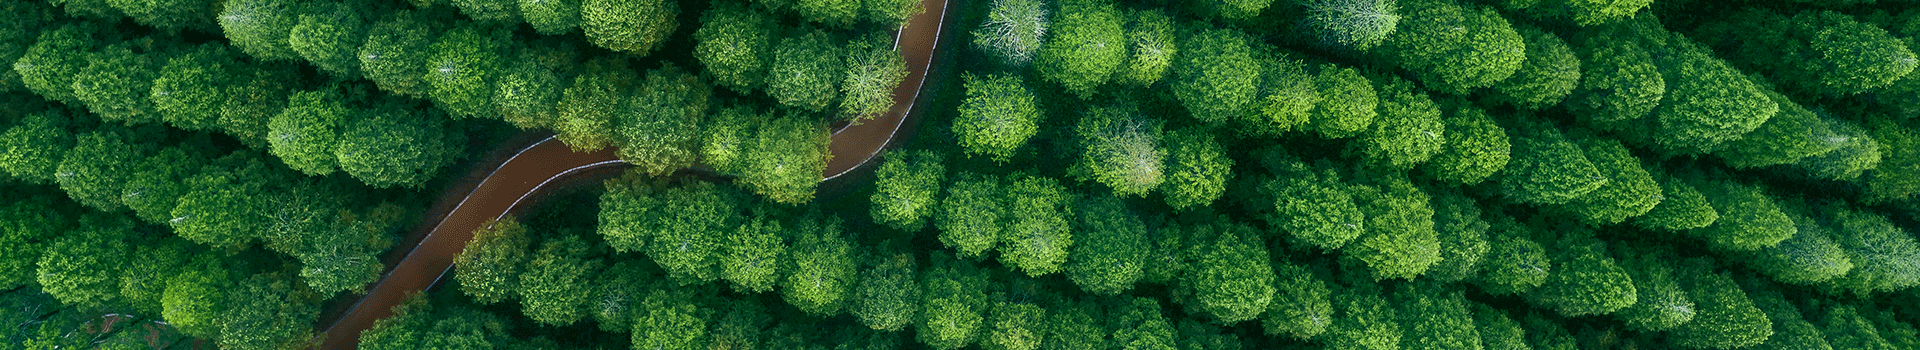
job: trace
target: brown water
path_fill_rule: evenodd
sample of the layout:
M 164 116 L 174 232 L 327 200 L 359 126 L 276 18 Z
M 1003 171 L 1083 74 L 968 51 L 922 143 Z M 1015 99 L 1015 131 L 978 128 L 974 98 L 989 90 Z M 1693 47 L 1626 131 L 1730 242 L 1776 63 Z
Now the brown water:
M 356 349 L 360 333 L 380 319 L 392 316 L 391 309 L 411 293 L 425 290 L 445 279 L 455 257 L 483 222 L 527 209 L 539 194 L 564 184 L 597 181 L 619 174 L 613 170 L 623 165 L 612 148 L 586 153 L 574 152 L 557 139 L 547 137 L 514 152 L 488 171 L 476 171 L 444 194 L 421 227 L 403 242 L 406 249 L 389 253 L 389 262 L 404 253 L 404 257 L 391 266 L 380 281 L 325 330 L 323 349 Z M 900 31 L 896 39 L 896 49 L 901 51 L 908 65 L 908 76 L 895 90 L 895 104 L 886 114 L 835 130 L 829 148 L 830 158 L 822 180 L 832 180 L 862 166 L 879 154 L 901 131 L 901 127 L 919 116 L 911 113 L 931 67 L 946 11 L 947 0 L 922 0 L 927 11 L 913 17 Z

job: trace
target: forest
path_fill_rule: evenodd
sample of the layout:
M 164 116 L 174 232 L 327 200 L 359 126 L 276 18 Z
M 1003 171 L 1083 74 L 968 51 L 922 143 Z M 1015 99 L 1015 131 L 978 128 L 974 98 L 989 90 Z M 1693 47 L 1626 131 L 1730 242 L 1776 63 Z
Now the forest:
M 382 279 L 441 197 L 515 141 L 547 133 L 577 152 L 614 149 L 626 170 L 611 179 L 546 194 L 538 208 L 484 224 L 434 288 L 415 294 L 349 343 L 361 349 L 1050 349 L 1631 350 L 1698 349 L 1920 350 L 1920 191 L 1920 3 L 1904 0 L 628 0 L 0 0 L 0 113 L 0 349 L 303 349 L 323 347 L 332 321 Z M 823 181 L 834 127 L 873 120 L 900 106 L 915 118 L 862 173 Z M 918 96 L 896 95 L 912 68 L 895 31 L 928 10 L 947 17 Z

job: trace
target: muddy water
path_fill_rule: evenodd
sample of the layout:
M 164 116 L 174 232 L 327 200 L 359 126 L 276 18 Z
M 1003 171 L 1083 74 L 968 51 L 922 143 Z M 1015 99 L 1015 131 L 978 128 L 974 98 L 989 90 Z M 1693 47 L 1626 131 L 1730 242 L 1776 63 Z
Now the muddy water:
M 326 329 L 323 349 L 352 349 L 357 347 L 360 333 L 378 320 L 392 315 L 391 308 L 411 293 L 426 290 L 446 278 L 455 256 L 461 252 L 474 231 L 486 221 L 524 210 L 538 194 L 563 183 L 601 180 L 619 173 L 608 169 L 623 165 L 612 148 L 586 153 L 574 152 L 558 140 L 548 137 L 519 150 L 488 172 L 468 192 L 460 192 L 468 186 L 454 185 L 455 190 L 444 194 L 433 213 L 446 213 L 443 218 L 422 223 L 431 229 L 419 230 L 405 242 L 417 241 L 374 287 Z M 912 18 L 896 37 L 896 47 L 905 57 L 909 73 L 894 93 L 895 104 L 887 113 L 861 123 L 840 128 L 833 132 L 829 150 L 831 156 L 824 174 L 826 180 L 834 179 L 866 164 L 882 151 L 916 115 L 910 115 L 932 64 L 946 12 L 947 0 L 923 0 L 926 11 Z M 390 257 L 403 253 L 397 250 Z

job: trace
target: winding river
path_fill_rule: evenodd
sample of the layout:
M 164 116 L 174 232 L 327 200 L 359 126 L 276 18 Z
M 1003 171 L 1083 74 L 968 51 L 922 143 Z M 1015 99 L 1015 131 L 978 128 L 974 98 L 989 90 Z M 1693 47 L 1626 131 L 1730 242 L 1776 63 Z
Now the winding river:
M 526 210 L 540 194 L 562 185 L 589 183 L 617 175 L 624 164 L 611 148 L 586 153 L 574 152 L 554 137 L 535 134 L 521 137 L 532 142 L 507 142 L 514 147 L 495 151 L 499 160 L 487 162 L 442 196 L 423 226 L 417 229 L 386 259 L 390 265 L 382 279 L 324 330 L 324 349 L 356 349 L 360 334 L 378 320 L 392 315 L 391 309 L 411 293 L 427 290 L 447 278 L 453 261 L 483 222 Z M 887 113 L 857 124 L 843 126 L 832 132 L 829 161 L 822 181 L 832 180 L 854 172 L 878 156 L 894 140 L 904 135 L 902 125 L 912 126 L 920 114 L 913 111 L 931 68 L 947 16 L 947 0 L 922 0 L 925 11 L 911 18 L 896 36 L 895 48 L 903 53 L 909 73 L 894 92 L 895 103 Z

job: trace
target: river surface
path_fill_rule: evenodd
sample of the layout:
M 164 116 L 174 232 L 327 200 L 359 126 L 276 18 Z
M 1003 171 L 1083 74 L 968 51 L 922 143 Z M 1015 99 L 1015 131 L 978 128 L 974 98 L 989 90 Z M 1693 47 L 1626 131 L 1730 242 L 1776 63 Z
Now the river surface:
M 454 258 L 462 251 L 476 229 L 489 220 L 527 211 L 543 193 L 562 186 L 590 183 L 618 175 L 624 166 L 612 148 L 589 152 L 575 152 L 561 142 L 544 134 L 531 134 L 509 142 L 479 167 L 449 187 L 434 207 L 427 211 L 428 219 L 387 256 L 388 269 L 379 282 L 333 321 L 325 328 L 323 349 L 356 349 L 361 332 L 371 327 L 375 321 L 392 316 L 392 308 L 412 293 L 424 291 L 443 281 L 449 273 Z M 912 126 L 921 113 L 913 113 L 938 47 L 940 34 L 945 26 L 947 0 L 921 0 L 925 11 L 913 17 L 897 34 L 895 48 L 903 53 L 909 73 L 894 92 L 894 105 L 887 113 L 861 122 L 840 127 L 832 133 L 828 162 L 822 181 L 837 179 L 869 163 L 895 140 L 903 138 L 902 124 Z

